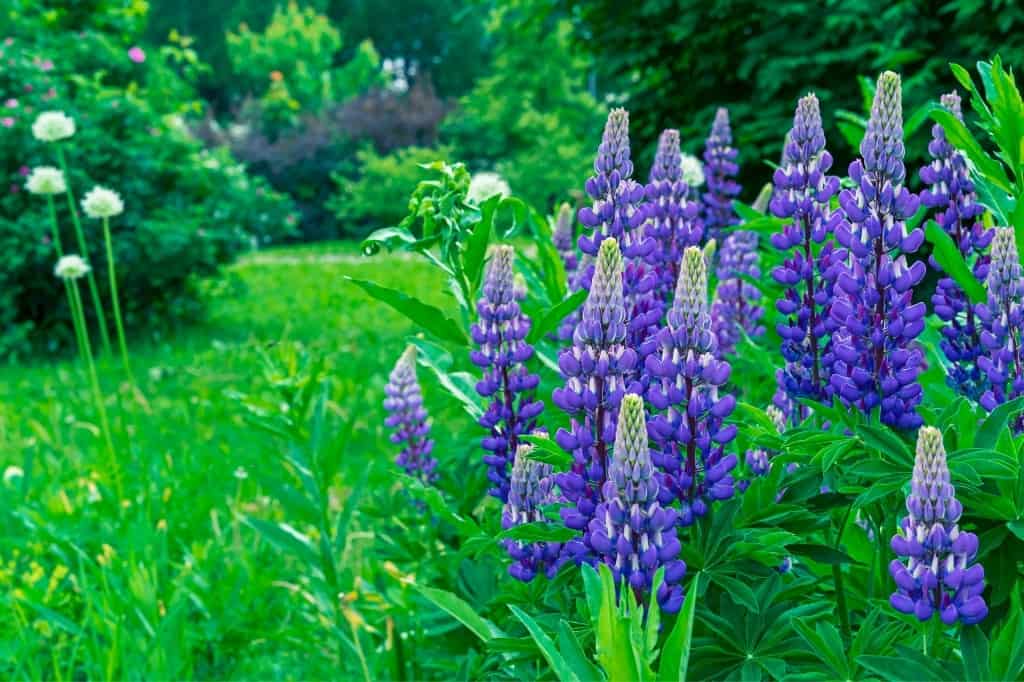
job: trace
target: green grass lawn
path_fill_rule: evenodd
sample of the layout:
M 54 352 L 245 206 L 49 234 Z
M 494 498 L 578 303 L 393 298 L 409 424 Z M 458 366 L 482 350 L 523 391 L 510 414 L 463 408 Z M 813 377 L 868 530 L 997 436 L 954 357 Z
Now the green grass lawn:
M 329 487 L 333 506 L 341 509 L 357 484 L 369 487 L 370 498 L 402 499 L 392 476 L 394 452 L 382 427 L 382 386 L 414 325 L 343 279 L 348 275 L 407 290 L 448 311 L 453 308 L 436 270 L 406 255 L 362 257 L 354 245 L 338 244 L 255 253 L 229 269 L 225 280 L 209 290 L 209 319 L 160 342 L 132 346 L 139 393 L 131 391 L 115 359 L 102 360 L 100 370 L 124 482 L 124 499 L 117 499 L 84 375 L 77 362 L 37 363 L 0 369 L 0 470 L 7 470 L 0 497 L 0 677 L 176 678 L 243 677 L 324 678 L 358 671 L 357 657 L 337 650 L 311 601 L 307 571 L 297 559 L 264 540 L 244 521 L 250 518 L 286 521 L 315 542 L 316 528 L 293 517 L 281 499 L 283 441 L 254 426 L 248 416 L 286 420 L 280 395 L 301 372 L 302 357 L 323 357 L 330 388 L 329 419 L 335 432 L 351 426 L 351 435 L 339 453 L 340 473 Z M 373 522 L 357 512 L 352 518 L 341 559 L 343 585 L 373 584 L 379 571 L 365 556 L 374 539 Z M 456 434 L 469 419 L 421 373 L 430 411 Z M 268 372 L 267 359 L 279 369 Z

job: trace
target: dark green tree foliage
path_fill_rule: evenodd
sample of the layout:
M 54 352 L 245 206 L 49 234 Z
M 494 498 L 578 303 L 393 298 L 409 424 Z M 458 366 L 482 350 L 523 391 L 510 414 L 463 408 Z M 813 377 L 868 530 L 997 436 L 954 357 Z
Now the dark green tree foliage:
M 842 169 L 856 155 L 850 140 L 839 132 L 837 111 L 863 99 L 857 76 L 874 76 L 888 68 L 908 75 L 904 83 L 905 111 L 909 112 L 955 87 L 947 62 L 972 63 L 1000 51 L 1007 63 L 1024 64 L 1024 8 L 1011 0 L 923 1 L 884 2 L 880 0 L 785 0 L 777 2 L 750 0 L 644 0 L 626 3 L 607 0 L 553 0 L 575 19 L 577 41 L 593 54 L 600 69 L 601 89 L 627 92 L 635 146 L 649 154 L 661 128 L 679 127 L 686 150 L 699 150 L 718 105 L 729 107 L 737 146 L 741 151 L 742 182 L 752 197 L 768 176 L 761 159 L 777 164 L 795 101 L 809 90 L 815 91 L 821 101 L 828 141 Z M 908 168 L 915 168 L 925 159 L 928 125 L 918 127 L 907 144 Z M 916 185 L 916 172 L 907 176 Z

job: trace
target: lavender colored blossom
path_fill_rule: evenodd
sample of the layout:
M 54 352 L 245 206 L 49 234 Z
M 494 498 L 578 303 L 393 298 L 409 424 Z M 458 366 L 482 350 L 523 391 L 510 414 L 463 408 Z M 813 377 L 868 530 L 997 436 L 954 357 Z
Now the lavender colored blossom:
M 739 220 L 731 203 L 739 195 L 741 188 L 735 179 L 740 169 L 736 161 L 739 152 L 732 146 L 732 135 L 727 108 L 718 108 L 710 133 L 706 141 L 704 155 L 704 172 L 707 184 L 707 191 L 703 196 L 703 218 L 706 238 L 720 239 L 725 228 L 738 224 Z
M 759 256 L 757 252 L 758 234 L 750 231 L 736 231 L 726 236 L 719 255 L 717 273 L 719 280 L 711 313 L 713 331 L 717 340 L 718 352 L 723 355 L 733 353 L 744 332 L 753 339 L 766 333 L 761 322 L 765 311 L 760 303 L 761 293 L 757 287 L 741 277 L 760 278 Z
M 542 511 L 543 506 L 558 503 L 558 498 L 553 489 L 552 466 L 527 458 L 532 446 L 521 443 L 517 449 L 512 469 L 508 499 L 503 508 L 502 528 L 506 530 L 526 523 L 548 522 Z M 508 570 L 511 576 L 524 582 L 529 582 L 540 572 L 552 579 L 565 560 L 560 542 L 525 542 L 514 540 L 505 540 L 503 544 L 513 561 Z
M 665 566 L 664 580 L 656 596 L 661 609 L 668 613 L 678 612 L 683 600 L 681 582 L 686 570 L 685 563 L 678 558 L 681 550 L 675 527 L 676 510 L 659 505 L 659 486 L 650 451 L 642 397 L 632 393 L 625 396 L 622 401 L 608 478 L 602 486 L 602 500 L 587 528 L 586 542 L 610 568 L 617 584 L 625 579 L 640 603 L 647 603 L 644 597 L 652 588 L 654 574 L 660 567 Z
M 652 254 L 655 274 L 658 280 L 657 293 L 659 298 L 666 301 L 671 297 L 678 274 L 678 265 L 685 246 L 700 245 L 703 234 L 703 227 L 700 221 L 698 203 L 688 200 L 689 188 L 683 176 L 682 161 L 678 131 L 670 129 L 662 132 L 646 190 L 648 223 L 646 232 L 657 244 Z
M 940 124 L 932 127 L 933 138 L 928 147 L 932 162 L 920 169 L 920 178 L 930 187 L 921 192 L 921 203 L 934 210 L 934 219 L 952 239 L 978 279 L 984 281 L 987 275 L 989 259 L 985 252 L 993 237 L 993 230 L 986 229 L 980 218 L 985 209 L 977 200 L 964 155 L 949 143 Z M 987 377 L 977 363 L 982 350 L 980 338 L 981 328 L 970 300 L 951 277 L 943 277 L 938 282 L 932 301 L 936 315 L 946 323 L 941 329 L 942 336 L 941 347 L 951 365 L 946 380 L 959 393 L 977 400 L 987 389 Z M 941 97 L 941 104 L 962 121 L 960 97 L 955 91 Z M 936 269 L 940 269 L 933 257 L 929 264 Z
M 1024 324 L 1024 283 L 1013 227 L 999 227 L 994 230 L 994 237 L 991 244 L 991 262 L 988 269 L 986 283 L 988 295 L 987 303 L 977 305 L 977 313 L 982 325 L 981 340 L 983 355 L 978 358 L 978 366 L 985 373 L 989 386 L 980 399 L 980 404 L 988 410 L 1024 394 L 1024 354 L 1021 347 Z M 1022 425 L 1019 418 L 1014 425 L 1019 432 Z
M 651 380 L 647 398 L 654 409 L 664 411 L 651 418 L 650 432 L 656 446 L 652 454 L 655 463 L 664 473 L 659 499 L 666 506 L 678 499 L 680 506 L 679 524 L 686 526 L 705 515 L 713 501 L 728 499 L 734 492 L 732 472 L 737 463 L 736 455 L 724 453 L 724 448 L 736 435 L 736 426 L 723 423 L 735 407 L 735 398 L 730 395 L 719 395 L 720 388 L 729 380 L 730 365 L 717 357 L 708 302 L 707 268 L 703 251 L 695 247 L 687 247 L 684 253 L 675 295 L 665 326 L 657 334 L 658 351 L 646 356 L 645 368 Z
M 395 463 L 409 475 L 418 478 L 425 483 L 433 483 L 437 477 L 436 469 L 437 461 L 431 454 L 435 442 L 429 438 L 430 424 L 423 402 L 422 392 L 416 376 L 415 361 L 416 348 L 410 345 L 400 357 L 390 375 L 385 390 L 384 407 L 389 414 L 385 420 L 385 425 L 393 430 L 389 441 L 402 446 Z
M 521 434 L 529 433 L 534 429 L 536 419 L 543 409 L 543 402 L 535 399 L 535 391 L 540 377 L 527 371 L 526 362 L 533 356 L 533 348 L 524 341 L 530 327 L 530 320 L 521 311 L 518 301 L 525 294 L 525 290 L 516 287 L 513 266 L 514 249 L 503 244 L 494 249 L 485 277 L 482 296 L 477 305 L 479 320 L 471 329 L 471 336 L 478 348 L 471 353 L 471 361 L 483 370 L 482 378 L 476 385 L 477 392 L 489 402 L 479 424 L 489 430 L 489 435 L 483 439 L 482 446 L 488 452 L 483 459 L 489 467 L 488 477 L 493 485 L 489 493 L 503 501 L 507 501 L 509 486 L 509 469 Z
M 910 492 L 906 501 L 908 516 L 904 518 L 891 542 L 892 549 L 899 556 L 908 558 L 906 564 L 895 558 L 888 567 L 898 589 L 890 597 L 890 604 L 901 613 L 914 614 L 920 621 L 927 621 L 937 612 L 945 625 L 952 625 L 959 620 L 965 625 L 976 624 L 986 617 L 988 609 L 982 595 L 984 588 L 984 568 L 979 564 L 972 564 L 978 549 L 978 538 L 972 533 L 959 531 L 958 523 L 963 507 L 955 497 L 940 430 L 923 426 L 918 433 L 917 450 Z
M 923 397 L 918 377 L 923 365 L 923 353 L 914 341 L 924 328 L 925 304 L 912 302 L 913 287 L 923 279 L 926 269 L 923 262 L 908 263 L 905 254 L 916 252 L 925 238 L 922 228 L 908 230 L 905 221 L 916 213 L 920 199 L 903 186 L 905 174 L 900 76 L 891 71 L 879 77 L 867 130 L 861 145 L 862 159 L 852 162 L 848 171 L 857 187 L 840 192 L 839 201 L 845 215 L 834 230 L 839 243 L 849 251 L 848 264 L 837 277 L 836 295 L 829 313 L 838 327 L 832 338 L 834 357 L 830 387 L 846 406 L 868 413 L 878 406 L 883 423 L 900 428 L 917 428 L 922 420 L 915 410 Z
M 563 203 L 559 210 L 552 235 L 554 245 L 562 259 L 568 280 L 572 278 L 578 266 L 578 260 L 574 240 L 572 207 L 567 203 Z
M 558 485 L 569 504 L 559 512 L 569 529 L 584 530 L 594 515 L 602 487 L 607 479 L 609 448 L 614 439 L 619 407 L 627 388 L 627 378 L 637 372 L 638 356 L 635 350 L 626 345 L 626 312 L 623 290 L 623 263 L 616 239 L 608 238 L 601 244 L 588 297 L 584 305 L 580 321 L 575 330 L 572 346 L 561 351 L 558 363 L 566 384 L 553 392 L 552 401 L 572 418 L 570 430 L 560 429 L 555 436 L 558 444 L 573 455 L 572 469 L 557 476 Z M 567 542 L 566 551 L 577 561 L 588 560 L 589 550 L 582 540 Z
M 839 178 L 827 174 L 832 164 L 832 157 L 825 148 L 825 140 L 817 96 L 809 94 L 798 102 L 792 129 L 788 135 L 781 166 L 776 170 L 773 179 L 775 190 L 769 207 L 774 216 L 790 221 L 770 239 L 774 248 L 790 253 L 783 263 L 771 271 L 774 280 L 786 287 L 785 295 L 775 303 L 782 318 L 777 326 L 785 366 L 779 373 L 780 388 L 791 402 L 803 397 L 828 403 L 830 370 L 833 363 L 831 337 L 838 325 L 829 315 L 837 276 L 847 257 L 846 250 L 835 248 L 832 238 L 834 223 L 828 204 L 839 190 Z

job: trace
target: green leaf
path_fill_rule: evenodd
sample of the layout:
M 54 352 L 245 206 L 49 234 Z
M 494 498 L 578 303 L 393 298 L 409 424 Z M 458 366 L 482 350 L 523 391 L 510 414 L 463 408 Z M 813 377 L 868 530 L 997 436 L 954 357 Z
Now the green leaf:
M 825 545 L 810 543 L 797 543 L 792 544 L 787 547 L 790 552 L 796 555 L 805 557 L 819 563 L 830 565 L 840 565 L 845 563 L 854 564 L 861 564 L 843 551 Z
M 475 392 L 475 377 L 465 372 L 448 372 L 447 368 L 452 365 L 452 357 L 450 353 L 436 343 L 424 339 L 414 338 L 410 341 L 419 351 L 417 355 L 417 362 L 428 369 L 434 374 L 438 381 L 463 407 L 466 412 L 476 421 L 484 414 L 478 396 Z
M 616 597 L 616 588 L 610 568 L 602 562 L 599 566 L 599 573 L 601 589 L 600 598 L 600 608 L 595 631 L 597 654 L 597 659 L 610 680 L 617 682 L 640 681 L 640 666 L 631 641 L 628 621 L 619 616 Z
M 664 645 L 661 656 L 657 678 L 660 681 L 674 681 L 683 682 L 687 679 L 688 665 L 691 651 L 693 627 L 701 574 L 699 571 L 694 577 L 690 585 L 675 624 Z
M 969 297 L 973 303 L 980 303 L 986 300 L 985 288 L 977 281 L 953 240 L 934 220 L 929 220 L 925 230 L 926 238 L 933 246 L 933 256 L 942 269 L 944 273 L 949 275 Z
M 589 293 L 585 290 L 580 290 L 572 294 L 548 310 L 539 321 L 535 320 L 526 338 L 527 343 L 533 344 L 558 327 L 562 320 L 582 305 Z
M 867 447 L 876 450 L 884 455 L 892 455 L 903 461 L 910 463 L 914 462 L 914 457 L 906 443 L 899 438 L 895 433 L 886 427 L 863 424 L 856 427 L 855 431 L 857 435 Z
M 712 582 L 716 583 L 725 590 L 734 601 L 744 606 L 752 612 L 757 613 L 761 610 L 756 595 L 750 587 L 744 582 L 732 576 L 719 572 L 709 572 L 709 576 Z
M 482 641 L 486 643 L 497 637 L 505 635 L 500 629 L 488 620 L 478 615 L 475 609 L 469 604 L 454 594 L 442 590 L 414 584 L 415 589 L 427 599 L 461 623 Z
M 1006 174 L 1004 167 L 995 159 L 985 152 L 973 135 L 969 132 L 964 123 L 949 111 L 940 107 L 931 112 L 932 118 L 941 125 L 947 138 L 956 148 L 964 152 L 973 163 L 979 173 L 1006 193 L 1013 193 L 1013 186 Z
M 980 682 L 984 680 L 992 679 L 989 674 L 988 648 L 989 644 L 984 632 L 979 627 L 966 625 L 961 628 L 960 639 L 965 670 L 968 682 Z
M 579 642 L 568 623 L 564 620 L 560 620 L 558 632 L 558 647 L 569 666 L 581 680 L 592 681 L 600 681 L 605 679 L 603 672 L 591 662 L 584 652 Z
M 819 622 L 816 628 L 812 628 L 806 621 L 800 618 L 796 618 L 792 620 L 794 628 L 803 640 L 809 645 L 816 656 L 832 670 L 836 679 L 850 679 L 847 661 L 844 655 L 845 648 L 838 632 L 831 623 Z
M 509 539 L 524 542 L 549 542 L 564 543 L 578 536 L 578 532 L 565 526 L 539 521 L 518 525 L 502 531 L 495 537 L 499 539 Z
M 995 449 L 1000 434 L 1005 428 L 1011 416 L 1016 416 L 1024 407 L 1024 395 L 1000 405 L 993 410 L 984 420 L 978 429 L 975 439 L 975 447 L 983 449 Z
M 545 436 L 533 435 L 521 435 L 519 438 L 521 442 L 532 444 L 534 448 L 527 453 L 527 458 L 552 465 L 557 471 L 566 471 L 572 464 L 573 459 L 571 454 L 565 452 L 555 441 Z
M 482 277 L 487 249 L 490 242 L 495 211 L 501 199 L 501 195 L 494 195 L 483 202 L 480 207 L 481 216 L 469 238 L 463 258 L 463 269 L 471 285 L 471 292 L 476 292 Z
M 372 297 L 388 305 L 407 317 L 426 331 L 440 339 L 466 347 L 470 341 L 461 327 L 449 318 L 440 310 L 402 292 L 379 285 L 375 283 L 346 276 L 347 280 L 358 286 Z
M 560 680 L 564 682 L 581 682 L 579 676 L 574 672 L 565 659 L 559 652 L 550 638 L 540 627 L 533 618 L 514 605 L 510 604 L 509 608 L 525 627 L 537 645 L 545 659 Z

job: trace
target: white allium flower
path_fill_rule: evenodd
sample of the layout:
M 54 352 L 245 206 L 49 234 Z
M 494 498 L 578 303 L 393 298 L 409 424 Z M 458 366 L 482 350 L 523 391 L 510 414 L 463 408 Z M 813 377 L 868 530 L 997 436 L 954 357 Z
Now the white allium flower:
M 26 182 L 26 188 L 31 194 L 48 195 L 63 194 L 67 188 L 63 172 L 59 169 L 49 166 L 42 166 L 33 168 Z
M 491 172 L 481 172 L 472 176 L 468 190 L 467 198 L 471 203 L 478 204 L 495 195 L 509 196 L 511 192 L 509 185 L 499 174 Z
M 4 471 L 3 476 L 3 480 L 5 484 L 13 487 L 15 480 L 23 478 L 24 474 L 23 470 L 19 467 L 15 465 L 9 465 Z
M 91 269 L 87 262 L 81 256 L 72 254 L 61 257 L 57 263 L 55 270 L 55 274 L 58 278 L 65 279 L 77 279 L 86 275 Z
M 694 188 L 698 187 L 704 184 L 705 179 L 703 171 L 703 166 L 700 160 L 695 156 L 683 153 L 681 156 L 681 167 L 683 179 L 689 187 Z
M 96 186 L 85 195 L 81 203 L 84 211 L 90 218 L 99 219 L 117 216 L 123 212 L 124 206 L 122 199 L 116 192 L 100 186 Z
M 60 111 L 50 111 L 39 114 L 32 126 L 33 136 L 40 141 L 53 142 L 72 137 L 76 130 L 74 120 Z

